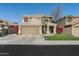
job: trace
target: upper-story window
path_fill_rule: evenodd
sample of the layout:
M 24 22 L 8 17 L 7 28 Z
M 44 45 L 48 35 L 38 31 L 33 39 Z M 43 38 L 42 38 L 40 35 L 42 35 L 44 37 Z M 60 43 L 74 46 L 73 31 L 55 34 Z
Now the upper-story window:
M 3 21 L 0 21 L 0 23 L 3 23 Z
M 43 18 L 44 23 L 45 22 L 48 22 L 48 18 Z
M 36 19 L 39 20 L 39 18 Z
M 28 22 L 28 18 L 24 18 L 24 22 Z
M 70 17 L 68 17 L 67 20 L 67 22 L 72 22 L 72 18 Z
M 43 23 L 47 23 L 48 22 L 48 18 L 44 17 L 45 18 L 42 18 L 41 22 Z
M 46 18 L 43 20 L 46 22 L 48 22 L 48 19 Z

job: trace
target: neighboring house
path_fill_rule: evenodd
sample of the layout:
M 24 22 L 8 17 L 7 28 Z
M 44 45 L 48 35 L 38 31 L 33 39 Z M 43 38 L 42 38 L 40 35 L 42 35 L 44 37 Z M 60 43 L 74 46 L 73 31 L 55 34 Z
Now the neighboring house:
M 7 21 L 5 21 L 1 19 L 0 20 L 0 29 L 7 29 L 7 23 L 6 25 Z
M 28 35 L 33 35 L 46 34 L 52 34 L 56 33 L 56 24 L 51 22 L 52 18 L 52 17 L 44 15 L 26 15 L 22 17 L 22 23 L 21 30 L 21 34 Z
M 9 22 L 1 19 L 0 22 L 0 29 L 5 29 L 9 32 L 7 33 L 10 34 L 17 33 L 18 35 L 18 24 L 16 23 Z
M 18 24 L 17 23 L 9 22 L 8 25 L 8 33 L 11 34 L 15 33 L 18 34 L 18 29 L 19 31 L 18 26 Z
M 57 30 L 56 29 L 57 33 L 59 33 L 67 34 L 68 35 L 79 36 L 79 16 L 66 16 L 62 18 L 57 22 L 57 26 L 56 28 Z

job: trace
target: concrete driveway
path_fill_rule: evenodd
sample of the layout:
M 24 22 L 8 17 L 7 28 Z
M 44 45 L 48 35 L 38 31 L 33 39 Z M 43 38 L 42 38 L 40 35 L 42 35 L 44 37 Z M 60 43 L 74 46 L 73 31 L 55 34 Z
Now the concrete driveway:
M 34 42 L 39 42 L 44 40 L 44 37 L 40 35 L 33 35 L 35 36 L 29 35 L 20 35 L 12 34 L 4 37 L 0 37 L 0 44 L 30 44 Z
M 36 36 L 28 35 L 20 35 L 12 34 L 4 37 L 0 37 L 0 44 L 8 44 L 12 45 L 10 44 L 14 45 L 18 45 L 16 44 L 23 45 L 79 45 L 79 40 L 61 40 L 63 41 L 59 40 L 60 41 L 56 40 L 51 40 L 53 41 L 49 40 L 45 40 L 43 36 L 41 35 L 34 35 Z
M 10 44 L 30 44 L 34 42 L 41 41 L 45 40 L 44 39 L 43 36 L 37 35 L 39 36 L 35 35 L 37 36 L 28 36 L 24 35 L 20 35 L 16 38 L 13 38 L 15 39 L 8 42 Z

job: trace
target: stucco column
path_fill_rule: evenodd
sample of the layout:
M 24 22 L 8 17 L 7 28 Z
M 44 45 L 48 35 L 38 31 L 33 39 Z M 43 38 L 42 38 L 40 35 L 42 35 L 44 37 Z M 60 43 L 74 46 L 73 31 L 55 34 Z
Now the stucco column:
M 53 30 L 55 31 L 52 33 L 56 34 L 56 27 L 55 25 Z
M 18 34 L 21 34 L 21 26 L 19 26 L 18 29 Z
M 39 33 L 42 34 L 42 26 L 39 26 Z
M 47 25 L 47 34 L 51 33 L 49 31 L 49 25 Z

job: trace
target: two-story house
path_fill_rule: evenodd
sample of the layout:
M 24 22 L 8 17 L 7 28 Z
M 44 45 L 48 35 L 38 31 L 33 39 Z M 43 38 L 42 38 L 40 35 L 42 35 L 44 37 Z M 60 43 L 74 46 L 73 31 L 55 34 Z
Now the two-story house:
M 57 28 L 56 26 L 57 30 L 57 33 L 61 33 L 69 35 L 79 36 L 79 16 L 66 16 L 62 18 L 57 22 Z
M 21 34 L 28 35 L 33 35 L 46 34 L 52 34 L 56 33 L 56 24 L 51 22 L 52 18 L 52 17 L 44 15 L 24 15 L 22 18 L 21 32 Z

